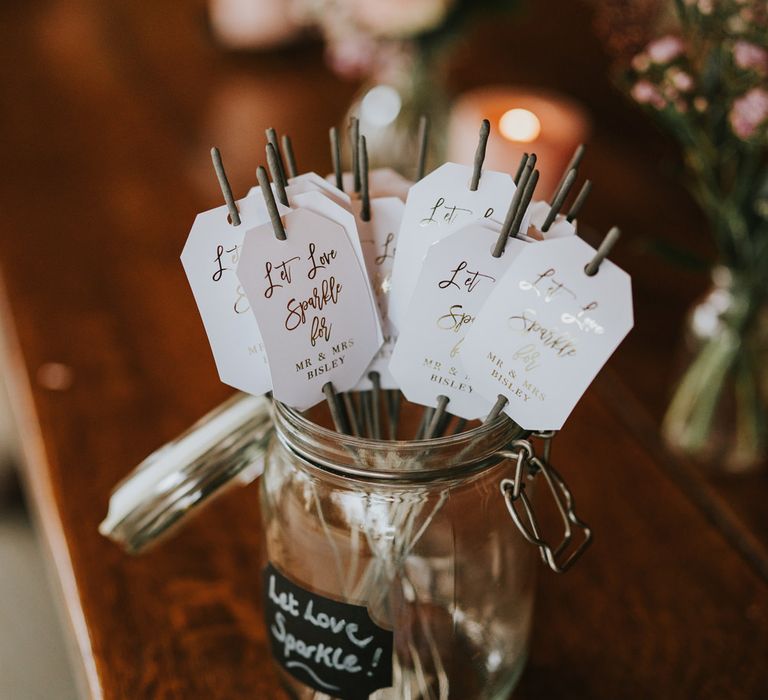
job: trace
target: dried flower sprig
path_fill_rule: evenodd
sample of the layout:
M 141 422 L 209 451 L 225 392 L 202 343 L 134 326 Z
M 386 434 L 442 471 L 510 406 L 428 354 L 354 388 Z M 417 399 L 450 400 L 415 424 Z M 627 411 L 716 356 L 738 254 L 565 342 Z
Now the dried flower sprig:
M 632 98 L 652 113 L 681 143 L 689 173 L 691 190 L 710 220 L 723 261 L 751 277 L 768 270 L 768 223 L 764 215 L 764 183 L 768 181 L 768 12 L 765 2 L 744 0 L 676 0 L 677 30 L 655 39 L 631 60 L 625 74 L 627 88 Z
M 473 17 L 494 11 L 510 10 L 517 5 L 516 0 L 292 0 L 295 13 L 302 22 L 318 28 L 326 44 L 327 59 L 332 69 L 342 76 L 354 78 L 380 71 L 395 61 L 411 60 L 418 53 L 433 52 L 459 33 Z
M 768 443 L 768 393 L 764 392 L 761 322 L 768 299 L 768 4 L 763 0 L 673 0 L 676 21 L 630 60 L 623 73 L 627 93 L 677 139 L 683 153 L 691 192 L 709 220 L 712 235 L 718 249 L 720 269 L 717 280 L 727 280 L 728 301 L 716 318 L 717 326 L 701 344 L 678 385 L 661 427 L 669 444 L 696 456 L 715 454 L 716 437 L 711 437 L 715 423 L 725 420 L 733 423 L 733 437 L 729 437 L 730 465 L 758 463 Z

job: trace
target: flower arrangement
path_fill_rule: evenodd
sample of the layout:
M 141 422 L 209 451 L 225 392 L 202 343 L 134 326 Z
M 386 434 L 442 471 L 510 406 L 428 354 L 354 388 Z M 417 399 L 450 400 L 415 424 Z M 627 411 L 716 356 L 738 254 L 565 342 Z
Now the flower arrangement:
M 430 132 L 428 162 L 439 162 L 444 159 L 449 100 L 445 88 L 445 59 L 450 48 L 474 21 L 485 15 L 513 10 L 518 0 L 293 0 L 295 11 L 303 24 L 316 27 L 325 41 L 326 60 L 334 72 L 343 78 L 363 82 L 341 126 L 345 127 L 352 117 L 358 118 L 367 138 L 372 168 L 387 165 L 409 176 L 413 174 L 414 139 L 422 116 L 428 117 Z
M 366 76 L 385 68 L 394 61 L 407 57 L 413 59 L 415 55 L 433 54 L 461 31 L 470 20 L 487 12 L 509 10 L 517 4 L 514 0 L 296 0 L 298 13 L 304 22 L 318 27 L 326 43 L 328 62 L 335 72 L 344 77 L 354 78 Z
M 698 318 L 711 316 L 707 329 L 691 327 L 699 347 L 673 398 L 665 418 L 664 431 L 667 443 L 736 471 L 761 462 L 768 444 L 766 420 L 766 299 L 768 291 L 768 3 L 751 0 L 675 0 L 672 13 L 658 5 L 656 17 L 666 30 L 632 58 L 623 75 L 628 94 L 677 139 L 682 150 L 692 194 L 709 221 L 718 253 L 716 289 L 698 310 Z

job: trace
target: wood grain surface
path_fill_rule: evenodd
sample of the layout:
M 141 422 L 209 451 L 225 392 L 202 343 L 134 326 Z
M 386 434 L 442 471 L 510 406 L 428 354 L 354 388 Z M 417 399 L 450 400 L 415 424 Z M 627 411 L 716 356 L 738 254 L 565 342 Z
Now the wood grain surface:
M 309 44 L 262 56 L 227 55 L 212 45 L 201 2 L 105 0 L 17 0 L 0 5 L 0 79 L 4 177 L 0 179 L 0 268 L 2 272 L 3 368 L 24 442 L 28 491 L 38 516 L 75 643 L 85 697 L 116 699 L 193 699 L 282 698 L 269 657 L 259 602 L 259 517 L 255 488 L 242 489 L 213 504 L 176 537 L 140 558 L 131 558 L 96 533 L 113 485 L 144 457 L 230 394 L 220 383 L 178 257 L 195 213 L 221 203 L 207 151 L 219 145 L 236 193 L 245 193 L 263 156 L 263 129 L 273 125 L 292 135 L 300 168 L 328 172 L 327 128 L 340 120 L 356 86 L 339 82 L 323 65 L 320 46 Z M 615 257 L 634 277 L 637 327 L 574 413 L 556 443 L 554 457 L 597 535 L 594 546 L 573 570 L 561 578 L 542 570 L 531 658 L 516 698 L 768 698 L 767 477 L 711 482 L 664 452 L 655 432 L 672 380 L 682 312 L 707 284 L 705 275 L 673 267 L 652 252 L 654 238 L 708 252 L 704 225 L 676 179 L 674 149 L 610 88 L 606 58 L 590 33 L 587 6 L 562 0 L 539 4 L 509 21 L 486 23 L 458 50 L 450 78 L 455 90 L 491 82 L 525 82 L 566 91 L 590 105 L 595 133 L 584 167 L 597 185 L 582 217 L 600 231 L 617 222 L 626 233 Z M 555 5 L 557 22 L 545 21 Z

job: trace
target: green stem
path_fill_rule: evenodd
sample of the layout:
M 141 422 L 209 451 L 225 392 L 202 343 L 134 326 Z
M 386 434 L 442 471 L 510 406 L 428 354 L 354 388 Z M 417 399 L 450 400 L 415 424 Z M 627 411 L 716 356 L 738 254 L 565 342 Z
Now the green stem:
M 705 342 L 683 376 L 664 418 L 663 431 L 668 442 L 694 454 L 705 455 L 717 420 L 728 421 L 725 430 L 731 430 L 733 436 L 726 459 L 734 466 L 749 464 L 758 459 L 766 444 L 765 399 L 760 383 L 762 352 L 766 341 L 759 336 L 761 313 L 764 308 L 764 287 L 732 272 L 733 276 L 728 291 L 730 296 L 729 309 L 720 316 L 717 332 Z M 722 406 L 726 389 L 728 393 L 726 397 L 736 403 L 728 413 L 718 409 Z
M 736 404 L 736 438 L 731 461 L 735 464 L 745 463 L 749 464 L 757 459 L 764 449 L 766 444 L 766 416 L 759 383 L 759 373 L 751 353 L 746 351 L 740 355 L 737 365 L 735 378 Z
M 711 431 L 716 408 L 722 391 L 725 379 L 734 361 L 739 344 L 732 337 L 724 338 L 719 336 L 709 340 L 685 373 L 664 417 L 664 431 L 670 441 L 686 449 L 694 452 L 698 451 L 704 446 Z

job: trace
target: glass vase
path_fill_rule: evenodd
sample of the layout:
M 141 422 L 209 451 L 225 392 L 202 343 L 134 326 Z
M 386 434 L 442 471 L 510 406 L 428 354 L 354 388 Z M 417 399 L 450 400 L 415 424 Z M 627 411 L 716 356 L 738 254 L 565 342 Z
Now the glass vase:
M 357 117 L 360 121 L 360 133 L 366 137 L 370 168 L 392 168 L 408 179 L 413 179 L 417 170 L 419 122 L 423 114 L 429 118 L 429 136 L 427 146 L 426 173 L 443 161 L 445 156 L 449 101 L 445 90 L 442 60 L 413 52 L 392 58 L 374 71 L 357 93 L 346 114 L 339 133 L 346 134 L 350 118 Z
M 768 452 L 767 402 L 768 398 L 768 309 L 764 280 L 751 280 L 727 267 L 717 265 L 712 272 L 712 287 L 688 313 L 685 323 L 685 367 L 663 421 L 662 430 L 666 442 L 672 450 L 693 458 L 712 474 L 732 474 L 752 472 L 764 466 Z

